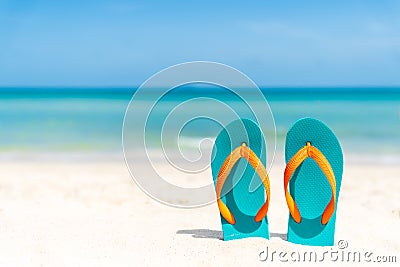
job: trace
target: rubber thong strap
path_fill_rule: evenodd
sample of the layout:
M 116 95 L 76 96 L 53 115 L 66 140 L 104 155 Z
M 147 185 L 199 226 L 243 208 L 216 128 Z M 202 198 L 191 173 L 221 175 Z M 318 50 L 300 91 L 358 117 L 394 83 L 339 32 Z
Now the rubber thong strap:
M 262 207 L 258 211 L 254 219 L 256 222 L 260 222 L 267 214 L 269 205 L 270 193 L 270 183 L 268 175 L 266 170 L 264 166 L 260 160 L 254 152 L 248 147 L 247 147 L 246 143 L 242 143 L 242 145 L 233 150 L 229 156 L 227 157 L 222 165 L 217 177 L 216 186 L 217 203 L 221 214 L 226 221 L 231 224 L 235 224 L 235 219 L 232 213 L 226 205 L 222 202 L 221 197 L 221 191 L 224 184 L 229 174 L 236 163 L 240 158 L 245 158 L 255 170 L 259 176 L 266 190 L 266 200 Z
M 323 225 L 327 224 L 333 214 L 335 209 L 336 197 L 336 182 L 333 170 L 329 162 L 320 150 L 312 145 L 308 141 L 305 146 L 300 149 L 290 160 L 287 165 L 285 169 L 284 176 L 284 185 L 286 201 L 291 215 L 296 222 L 300 223 L 302 219 L 297 205 L 288 190 L 288 185 L 291 178 L 296 169 L 300 166 L 305 159 L 309 157 L 313 159 L 318 165 L 323 172 L 327 179 L 331 187 L 332 191 L 332 196 L 330 201 L 327 205 L 322 215 L 321 222 Z

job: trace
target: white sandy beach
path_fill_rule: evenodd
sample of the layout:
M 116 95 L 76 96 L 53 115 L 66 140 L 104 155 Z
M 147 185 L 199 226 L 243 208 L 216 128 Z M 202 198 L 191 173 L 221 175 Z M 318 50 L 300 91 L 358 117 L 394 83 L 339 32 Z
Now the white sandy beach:
M 322 252 L 327 249 L 295 245 L 285 241 L 288 214 L 283 194 L 282 178 L 283 164 L 275 164 L 270 172 L 272 193 L 269 215 L 271 240 L 253 238 L 225 242 L 220 239 L 222 235 L 218 208 L 216 204 L 196 209 L 177 209 L 160 204 L 147 196 L 134 183 L 123 161 L 73 162 L 64 161 L 32 162 L 21 160 L 0 162 L 0 266 L 141 266 L 145 265 L 180 266 L 252 266 L 256 265 L 267 266 L 271 259 L 261 263 L 258 255 L 268 247 L 268 251 L 313 251 Z M 400 185 L 399 181 L 400 167 L 392 165 L 353 165 L 346 165 L 344 175 L 337 216 L 336 240 L 348 241 L 348 251 L 367 251 L 377 255 L 396 256 L 400 262 Z M 279 266 L 286 266 L 291 262 L 280 262 L 278 257 L 272 261 Z M 325 264 L 338 266 L 338 262 L 325 261 Z

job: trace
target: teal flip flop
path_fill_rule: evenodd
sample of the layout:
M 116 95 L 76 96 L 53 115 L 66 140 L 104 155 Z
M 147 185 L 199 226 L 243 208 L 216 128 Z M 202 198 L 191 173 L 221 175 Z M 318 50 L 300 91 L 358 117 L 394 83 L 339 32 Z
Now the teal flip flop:
M 266 146 L 264 136 L 257 124 L 248 119 L 242 119 L 234 121 L 225 127 L 219 134 L 215 141 L 212 153 L 212 161 L 211 165 L 214 183 L 216 191 L 218 205 L 220 212 L 224 240 L 229 240 L 250 237 L 263 237 L 269 239 L 268 221 L 266 216 L 268 210 L 270 191 L 268 174 L 264 167 L 266 163 Z
M 318 120 L 310 118 L 304 118 L 295 122 L 287 133 L 285 151 L 286 164 L 284 184 L 285 188 L 285 195 L 289 210 L 288 234 L 287 237 L 289 242 L 300 244 L 318 246 L 332 246 L 334 243 L 334 238 L 337 202 L 341 185 L 343 168 L 343 156 L 341 147 L 335 135 L 325 124 Z

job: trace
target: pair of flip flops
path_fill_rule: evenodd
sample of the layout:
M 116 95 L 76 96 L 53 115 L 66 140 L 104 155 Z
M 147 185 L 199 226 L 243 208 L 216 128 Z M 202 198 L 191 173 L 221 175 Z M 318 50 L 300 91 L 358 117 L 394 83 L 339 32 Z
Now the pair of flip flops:
M 285 150 L 286 167 L 284 173 L 284 193 L 289 211 L 289 217 L 287 238 L 289 242 L 307 245 L 324 246 L 330 246 L 334 244 L 334 238 L 337 202 L 341 184 L 343 165 L 343 154 L 339 143 L 335 135 L 325 124 L 318 120 L 310 118 L 303 118 L 294 123 L 287 134 Z M 224 240 L 229 240 L 250 237 L 270 237 L 267 214 L 270 200 L 270 182 L 266 168 L 267 149 L 264 136 L 258 125 L 250 119 L 241 119 L 233 122 L 226 126 L 219 134 L 214 145 L 211 165 L 221 218 Z

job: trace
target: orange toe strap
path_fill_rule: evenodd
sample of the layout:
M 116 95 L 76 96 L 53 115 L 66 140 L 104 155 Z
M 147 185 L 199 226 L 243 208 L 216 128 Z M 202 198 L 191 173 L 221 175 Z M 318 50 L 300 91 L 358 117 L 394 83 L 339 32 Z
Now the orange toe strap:
M 259 210 L 254 218 L 256 222 L 260 222 L 267 214 L 269 205 L 270 191 L 270 183 L 268 175 L 266 170 L 264 166 L 260 160 L 254 152 L 243 142 L 242 146 L 238 147 L 232 151 L 232 153 L 227 157 L 222 165 L 217 178 L 216 185 L 216 189 L 217 201 L 220 212 L 224 219 L 231 224 L 235 224 L 235 219 L 232 213 L 226 205 L 222 202 L 221 197 L 221 191 L 224 184 L 227 178 L 233 167 L 240 158 L 245 158 L 255 170 L 261 179 L 266 191 L 266 201 L 263 205 Z
M 331 187 L 332 192 L 332 196 L 330 201 L 327 205 L 322 215 L 321 222 L 323 225 L 327 224 L 333 214 L 335 209 L 336 197 L 336 182 L 333 170 L 329 162 L 323 154 L 319 149 L 311 145 L 310 142 L 307 142 L 306 146 L 302 147 L 289 161 L 286 167 L 284 174 L 284 186 L 286 201 L 291 215 L 296 222 L 300 223 L 302 218 L 300 214 L 299 210 L 294 200 L 290 194 L 288 190 L 288 185 L 291 178 L 296 169 L 301 165 L 303 161 L 309 157 L 313 159 L 318 165 L 323 172 L 327 179 Z

